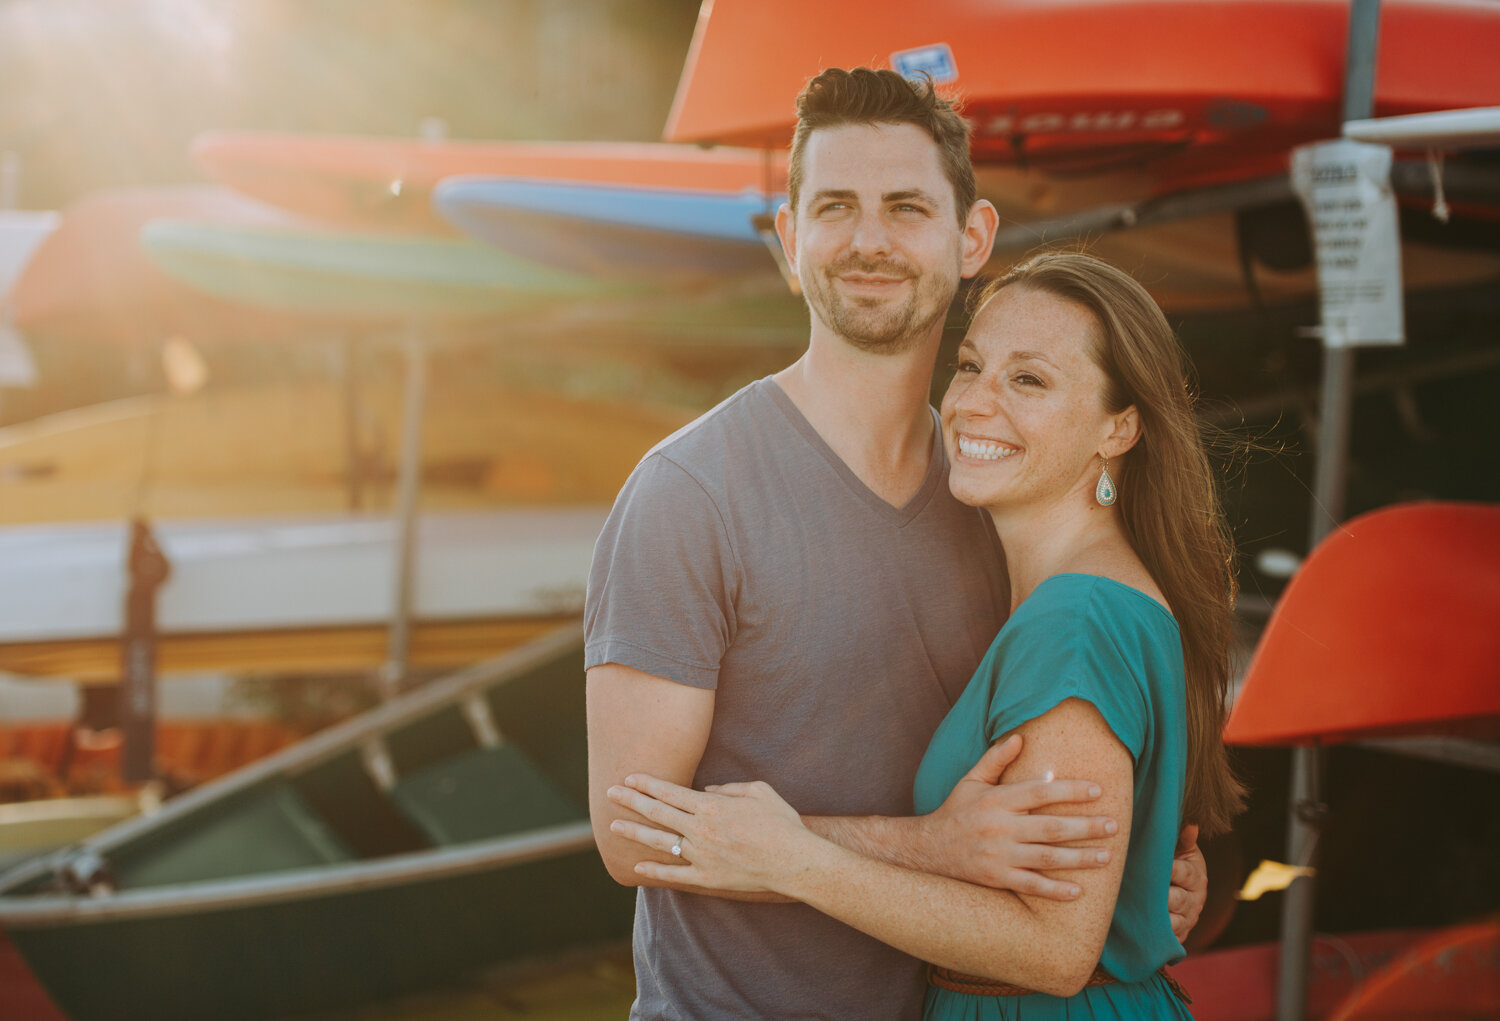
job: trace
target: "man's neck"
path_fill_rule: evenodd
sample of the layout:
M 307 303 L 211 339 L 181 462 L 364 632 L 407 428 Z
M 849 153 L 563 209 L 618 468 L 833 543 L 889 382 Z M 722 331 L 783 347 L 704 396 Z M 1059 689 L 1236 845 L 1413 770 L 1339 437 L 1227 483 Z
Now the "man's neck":
M 941 333 L 939 329 L 926 341 L 898 355 L 873 354 L 859 350 L 837 338 L 814 337 L 805 355 L 773 377 L 819 435 L 869 489 L 895 507 L 904 506 L 920 489 L 928 470 L 933 428 L 929 402 L 932 372 Z

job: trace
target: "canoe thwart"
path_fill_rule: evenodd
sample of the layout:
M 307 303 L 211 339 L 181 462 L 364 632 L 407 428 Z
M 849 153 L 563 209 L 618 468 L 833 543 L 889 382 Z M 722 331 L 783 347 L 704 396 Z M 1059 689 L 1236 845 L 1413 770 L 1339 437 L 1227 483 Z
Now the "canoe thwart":
M 360 744 L 361 759 L 365 769 L 377 788 L 382 791 L 389 791 L 396 783 L 396 770 L 389 750 L 384 741 L 376 736 Z
M 462 712 L 474 731 L 476 739 L 481 747 L 493 747 L 500 744 L 501 736 L 489 703 L 480 692 L 475 691 L 462 700 Z

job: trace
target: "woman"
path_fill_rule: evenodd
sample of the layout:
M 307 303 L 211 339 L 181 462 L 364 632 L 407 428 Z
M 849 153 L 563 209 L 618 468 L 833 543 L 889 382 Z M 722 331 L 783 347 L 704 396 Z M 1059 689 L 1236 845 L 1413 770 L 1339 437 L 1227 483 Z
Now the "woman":
M 1233 594 L 1231 551 L 1185 384 L 1181 356 L 1164 316 L 1143 288 L 1127 275 L 1088 255 L 1052 254 L 1030 260 L 984 290 L 941 409 L 952 491 L 963 502 L 987 508 L 1006 551 L 1012 613 L 969 685 L 932 740 L 916 780 L 916 810 L 932 812 L 991 743 L 1016 734 L 1025 742 L 1005 781 L 1052 774 L 1095 778 L 1105 794 L 1090 810 L 1127 822 L 1101 846 L 1108 865 L 1069 877 L 1082 893 L 1070 902 L 1047 901 L 902 869 L 851 853 L 806 831 L 795 812 L 762 783 L 732 784 L 701 793 L 635 776 L 610 796 L 662 828 L 616 822 L 617 831 L 682 857 L 683 865 L 640 864 L 647 878 L 722 890 L 767 891 L 795 898 L 932 964 L 927 1017 L 1189 1017 L 1160 967 L 1181 956 L 1165 908 L 1175 837 L 1184 816 L 1210 834 L 1225 830 L 1242 797 L 1220 744 Z

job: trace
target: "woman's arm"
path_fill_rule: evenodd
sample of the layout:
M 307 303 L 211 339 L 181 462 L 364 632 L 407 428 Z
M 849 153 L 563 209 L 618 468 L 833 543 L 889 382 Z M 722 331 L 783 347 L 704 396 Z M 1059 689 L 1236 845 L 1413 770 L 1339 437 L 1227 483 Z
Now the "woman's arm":
M 1057 874 L 1080 888 L 1080 896 L 1068 901 L 1045 900 L 904 869 L 848 851 L 807 831 L 793 811 L 764 783 L 737 785 L 702 794 L 646 777 L 632 777 L 610 796 L 664 829 L 651 831 L 632 823 L 617 823 L 617 832 L 653 846 L 670 847 L 680 832 L 683 866 L 644 862 L 636 868 L 648 879 L 713 889 L 768 890 L 795 898 L 908 953 L 944 966 L 1058 995 L 1070 995 L 1082 987 L 1097 965 L 1114 907 L 1128 843 L 1132 803 L 1132 759 L 1092 704 L 1071 698 L 1017 729 L 1025 738 L 1023 754 L 1005 771 L 1007 781 L 1055 775 L 1095 776 L 1104 794 L 1089 806 L 1054 806 L 1052 811 L 1097 812 L 1122 821 L 1118 832 L 1100 842 L 1110 859 L 1104 867 Z

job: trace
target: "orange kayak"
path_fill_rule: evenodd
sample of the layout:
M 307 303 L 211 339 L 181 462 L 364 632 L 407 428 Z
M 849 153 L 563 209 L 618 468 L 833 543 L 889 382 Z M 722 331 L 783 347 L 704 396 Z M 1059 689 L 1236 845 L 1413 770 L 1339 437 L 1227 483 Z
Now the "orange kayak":
M 1500 687 L 1494 680 L 1500 653 L 1500 505 L 1421 503 L 1392 507 L 1362 515 L 1338 527 L 1305 561 L 1279 600 L 1248 669 L 1223 736 L 1232 744 L 1270 745 L 1416 732 L 1479 735 L 1493 732 L 1500 717 Z
M 169 337 L 180 336 L 196 341 L 263 341 L 305 337 L 310 330 L 306 318 L 253 309 L 236 302 L 210 296 L 176 281 L 154 265 L 139 242 L 145 224 L 166 216 L 248 227 L 288 226 L 300 222 L 286 213 L 212 186 L 108 190 L 89 195 L 64 210 L 55 229 L 37 246 L 14 284 L 9 300 L 14 325 L 28 336 L 47 337 L 70 343 L 110 343 L 126 346 L 154 346 Z
M 928 72 L 941 84 L 960 93 L 975 128 L 974 155 L 978 161 L 1092 174 L 1149 164 L 1160 183 L 1254 177 L 1285 166 L 1285 154 L 1293 145 L 1338 134 L 1349 4 L 1343 0 L 1264 0 L 1119 2 L 1115 0 L 944 0 L 922 6 L 920 18 L 898 0 L 809 4 L 792 0 L 716 0 L 701 18 L 664 136 L 672 141 L 779 147 L 790 141 L 796 93 L 823 67 L 878 64 Z M 1375 101 L 1377 116 L 1494 105 L 1500 92 L 1500 7 L 1457 0 L 1388 0 L 1382 5 Z

